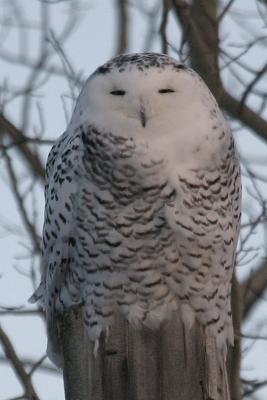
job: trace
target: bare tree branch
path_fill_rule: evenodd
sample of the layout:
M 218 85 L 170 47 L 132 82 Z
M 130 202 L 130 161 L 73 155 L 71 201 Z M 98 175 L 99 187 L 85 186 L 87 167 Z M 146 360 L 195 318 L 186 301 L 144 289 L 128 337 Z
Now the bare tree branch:
M 240 296 L 242 300 L 243 316 L 244 319 L 248 317 L 253 307 L 262 296 L 267 287 L 267 261 L 265 260 L 259 268 L 244 282 L 240 286 Z
M 180 22 L 186 38 L 190 46 L 191 51 L 192 64 L 202 77 L 216 96 L 221 106 L 231 115 L 253 130 L 257 134 L 266 141 L 267 139 L 267 122 L 249 107 L 244 105 L 240 110 L 240 101 L 237 100 L 224 89 L 220 80 L 218 65 L 218 49 L 219 49 L 216 14 L 214 10 L 215 1 L 193 1 L 194 9 L 190 7 L 186 1 L 182 0 L 173 0 L 173 6 L 177 17 Z M 206 15 L 206 20 L 200 24 L 202 14 Z M 211 43 L 207 38 L 209 37 L 215 37 Z M 208 8 L 204 12 L 200 13 L 204 6 Z M 203 29 L 203 26 L 207 26 L 207 30 Z M 192 10 L 195 11 L 194 18 Z M 196 12 L 199 13 L 197 17 Z
M 43 164 L 39 158 L 38 155 L 33 152 L 25 142 L 27 142 L 23 132 L 20 130 L 13 124 L 2 114 L 0 112 L 0 137 L 6 134 L 8 134 L 13 141 L 14 142 L 22 142 L 18 147 L 19 151 L 23 157 L 26 163 L 30 168 L 31 172 L 43 181 L 45 176 L 45 170 Z
M 26 371 L 21 361 L 17 355 L 15 350 L 11 342 L 0 325 L 0 341 L 7 358 L 10 362 L 12 364 L 13 368 L 21 383 L 24 388 L 25 392 L 25 396 L 30 400 L 37 400 L 39 399 L 32 384 L 31 379 L 29 375 Z
M 220 104 L 230 115 L 238 120 L 251 129 L 259 136 L 267 142 L 267 122 L 259 115 L 246 105 L 243 105 L 242 109 L 240 109 L 240 102 L 234 98 L 234 97 L 224 90 L 223 89 L 221 93 Z
M 115 54 L 121 54 L 126 52 L 127 51 L 128 43 L 128 26 L 129 22 L 128 20 L 127 5 L 127 1 L 125 0 L 116 0 L 117 19 L 116 23 L 118 31 L 116 43 L 117 43 L 117 47 L 115 51 Z
M 8 174 L 9 174 L 11 184 L 11 188 L 14 194 L 18 209 L 20 213 L 21 217 L 26 229 L 28 232 L 33 244 L 34 244 L 34 251 L 35 253 L 39 253 L 41 252 L 40 241 L 36 231 L 35 226 L 31 223 L 24 205 L 24 200 L 19 191 L 18 183 L 16 175 L 11 160 L 9 156 L 5 151 L 4 153 L 4 157 L 6 162 Z
M 38 366 L 38 371 L 40 371 L 53 374 L 54 375 L 60 376 L 61 375 L 61 371 L 56 369 L 56 368 L 51 365 L 42 363 L 42 364 Z M 23 364 L 24 368 L 34 368 L 34 367 L 36 364 L 36 360 L 32 359 L 24 358 L 19 361 Z M 4 356 L 0 355 L 0 364 L 7 365 L 5 364 L 9 363 L 9 359 Z
M 246 90 L 244 92 L 240 101 L 240 109 L 242 110 L 243 107 L 249 94 L 252 93 L 253 88 L 264 75 L 266 73 L 267 69 L 267 62 L 255 75 L 251 82 L 246 86 Z
M 221 88 L 221 84 L 218 63 L 218 40 L 217 5 L 216 1 L 193 1 L 191 6 L 184 0 L 172 0 L 175 15 L 181 25 L 185 39 L 188 40 L 191 63 L 194 69 L 200 74 L 216 97 L 218 98 Z
M 43 317 L 43 313 L 41 309 L 24 309 L 21 307 L 6 307 L 0 306 L 0 316 L 36 316 Z
M 170 10 L 170 0 L 163 0 L 163 5 L 162 18 L 160 28 L 159 30 L 161 38 L 161 52 L 167 54 L 168 52 L 168 44 L 166 31 L 167 27 L 169 10 Z
M 258 390 L 262 388 L 262 387 L 267 385 L 267 380 L 262 380 L 264 381 L 254 382 L 250 383 L 250 385 L 246 385 L 250 387 L 246 389 L 245 388 L 243 395 L 243 397 L 245 397 L 249 396 L 253 394 Z
M 217 20 L 219 24 L 221 22 L 225 15 L 226 15 L 233 4 L 235 0 L 229 0 L 227 4 L 223 10 L 222 11 Z

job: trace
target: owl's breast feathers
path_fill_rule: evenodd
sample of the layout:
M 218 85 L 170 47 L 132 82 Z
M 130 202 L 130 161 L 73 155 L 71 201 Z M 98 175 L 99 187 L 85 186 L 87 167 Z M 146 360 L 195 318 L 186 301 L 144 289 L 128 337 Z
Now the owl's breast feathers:
M 167 311 L 175 308 L 179 302 L 189 304 L 191 312 L 216 334 L 223 343 L 225 334 L 232 343 L 231 313 L 229 300 L 231 281 L 240 216 L 240 176 L 239 165 L 232 136 L 226 135 L 222 142 L 221 157 L 217 158 L 215 167 L 211 158 L 211 165 L 205 164 L 205 168 L 196 169 L 197 162 L 187 163 L 189 169 L 179 168 L 179 159 L 175 172 L 177 179 L 176 183 L 169 179 L 166 166 L 169 162 L 162 157 L 157 160 L 137 156 L 134 141 L 109 135 L 96 141 L 92 146 L 92 136 L 82 133 L 85 148 L 83 161 L 88 183 L 81 190 L 81 204 L 78 230 L 89 233 L 87 239 L 83 241 L 84 266 L 88 274 L 96 274 L 98 284 L 105 286 L 99 297 L 103 300 L 108 292 L 114 290 L 112 301 L 116 298 L 127 317 L 135 323 L 141 322 L 156 326 L 164 317 Z M 190 326 L 190 310 L 186 308 L 185 320 Z M 90 317 L 94 316 L 96 312 L 91 312 Z M 96 139 L 100 135 L 95 131 Z

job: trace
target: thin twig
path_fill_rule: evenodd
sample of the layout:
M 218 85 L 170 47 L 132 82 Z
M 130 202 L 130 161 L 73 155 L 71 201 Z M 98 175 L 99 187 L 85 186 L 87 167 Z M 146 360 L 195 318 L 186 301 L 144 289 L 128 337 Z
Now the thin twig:
M 222 11 L 217 20 L 218 23 L 220 23 L 224 17 L 228 12 L 230 8 L 233 4 L 235 0 L 229 0 L 229 1 L 225 7 Z
M 7 169 L 10 179 L 12 191 L 13 191 L 16 201 L 22 220 L 34 244 L 34 252 L 40 253 L 41 249 L 39 240 L 35 227 L 30 221 L 27 212 L 25 208 L 23 199 L 19 191 L 17 178 L 10 158 L 8 154 L 5 151 L 3 155 L 6 162 Z
M 61 375 L 61 371 L 56 369 L 55 367 L 46 363 L 44 365 L 44 363 L 38 366 L 38 371 L 43 371 L 41 372 L 50 373 L 59 376 Z M 35 365 L 37 360 L 25 358 L 22 359 L 21 357 L 20 362 L 23 364 L 24 368 L 33 368 Z M 6 364 L 10 361 L 7 358 L 1 355 L 0 356 L 0 363 L 2 364 Z
M 264 75 L 267 71 L 267 62 L 258 72 L 247 86 L 240 101 L 240 110 L 242 110 L 247 98 L 251 92 L 252 92 L 253 88 Z

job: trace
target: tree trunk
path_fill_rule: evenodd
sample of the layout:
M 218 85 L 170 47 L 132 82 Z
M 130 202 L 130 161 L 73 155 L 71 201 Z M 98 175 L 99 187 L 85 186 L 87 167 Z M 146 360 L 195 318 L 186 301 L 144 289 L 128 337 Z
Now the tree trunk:
M 62 322 L 62 337 L 64 366 L 63 370 L 66 400 L 205 400 L 229 400 L 227 376 L 221 369 L 214 339 L 206 336 L 203 328 L 196 323 L 189 332 L 185 330 L 178 315 L 174 313 L 170 320 L 163 323 L 159 330 L 151 330 L 144 327 L 138 330 L 131 327 L 121 315 L 117 314 L 114 322 L 107 337 L 101 336 L 98 352 L 94 356 L 94 345 L 88 338 L 83 326 L 81 309 L 77 309 L 67 312 L 64 316 Z

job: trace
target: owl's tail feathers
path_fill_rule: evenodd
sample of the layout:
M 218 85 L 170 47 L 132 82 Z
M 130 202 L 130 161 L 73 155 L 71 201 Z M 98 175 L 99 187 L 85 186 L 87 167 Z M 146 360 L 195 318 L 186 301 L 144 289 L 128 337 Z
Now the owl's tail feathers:
M 62 368 L 63 363 L 62 356 L 62 348 L 60 338 L 60 329 L 58 321 L 59 319 L 57 309 L 56 311 L 54 296 L 50 296 L 50 301 L 46 301 L 46 289 L 44 281 L 41 281 L 40 285 L 28 300 L 28 302 L 33 304 L 38 302 L 45 310 L 46 320 L 47 333 L 48 337 L 47 352 L 48 357 L 58 368 Z
M 43 302 L 45 287 L 44 282 L 42 281 L 39 286 L 28 300 L 29 303 L 33 304 L 37 302 L 41 304 L 41 306 L 44 306 L 44 300 Z
M 73 276 L 66 271 L 63 277 L 58 270 L 55 275 L 52 283 L 51 283 L 46 306 L 46 318 L 48 342 L 47 347 L 47 354 L 51 362 L 55 364 L 57 368 L 62 369 L 63 367 L 63 358 L 62 335 L 62 318 L 65 311 L 75 306 L 81 306 L 83 303 L 78 287 L 73 280 Z

